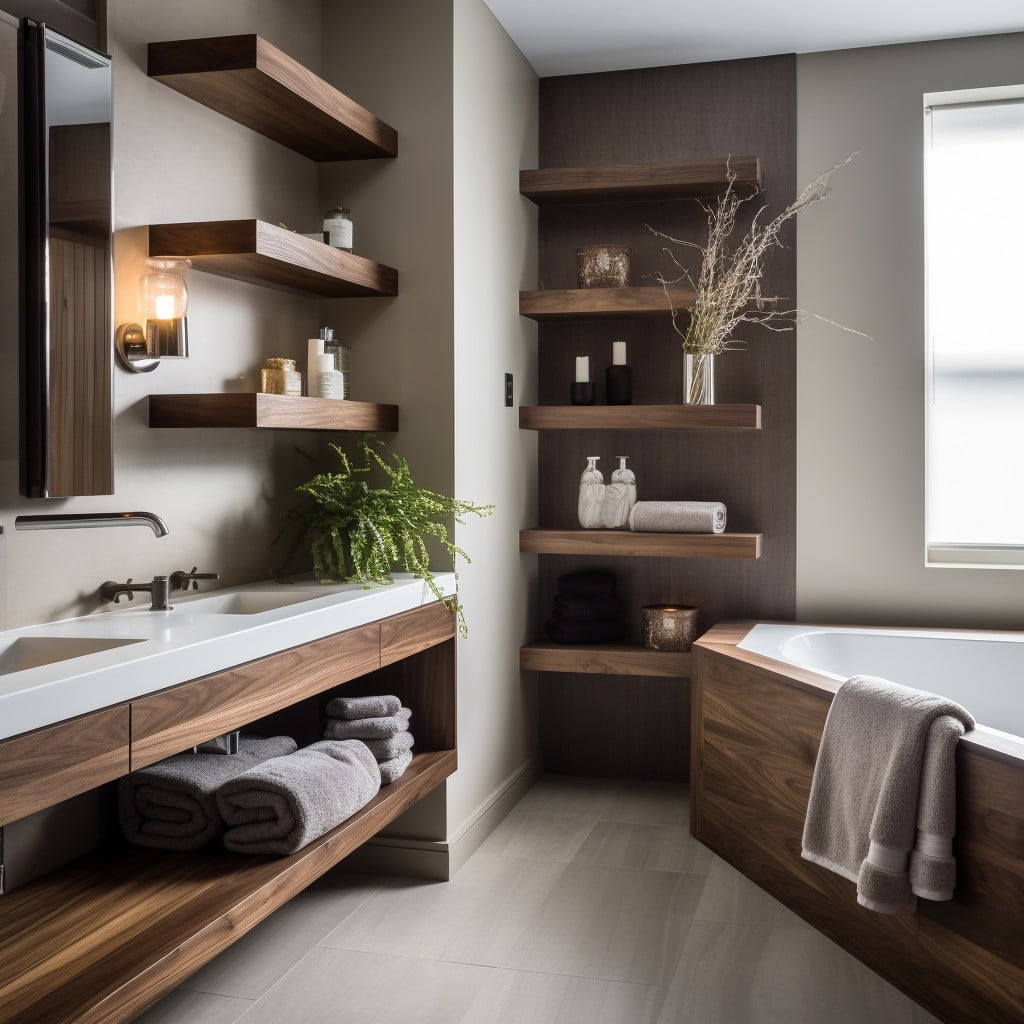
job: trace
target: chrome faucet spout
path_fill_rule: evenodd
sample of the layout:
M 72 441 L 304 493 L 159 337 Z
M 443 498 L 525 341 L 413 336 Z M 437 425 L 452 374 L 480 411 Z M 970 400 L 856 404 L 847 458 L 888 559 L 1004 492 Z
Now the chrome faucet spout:
M 153 513 L 142 511 L 125 512 L 73 513 L 48 515 L 23 515 L 15 518 L 15 530 L 38 530 L 92 528 L 119 526 L 144 525 L 150 528 L 156 537 L 164 537 L 170 532 L 161 517 Z

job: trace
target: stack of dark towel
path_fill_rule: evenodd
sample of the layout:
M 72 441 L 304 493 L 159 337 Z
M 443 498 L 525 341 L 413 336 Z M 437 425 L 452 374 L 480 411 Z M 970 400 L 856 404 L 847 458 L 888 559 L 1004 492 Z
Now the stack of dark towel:
M 573 644 L 615 643 L 623 639 L 627 631 L 621 603 L 615 595 L 616 578 L 613 573 L 600 570 L 589 570 L 559 576 L 552 616 L 545 628 L 549 639 L 557 643 Z
M 402 707 L 400 699 L 392 694 L 363 697 L 339 697 L 331 700 L 325 709 L 329 719 L 325 734 L 327 740 L 354 739 L 364 742 L 378 762 L 382 785 L 394 783 L 402 775 L 412 760 L 414 740 L 409 728 L 411 709 Z
M 123 834 L 133 844 L 169 850 L 198 850 L 222 836 L 225 847 L 234 851 L 255 854 L 291 854 L 332 829 L 360 810 L 380 789 L 380 775 L 375 758 L 360 741 L 322 741 L 300 750 L 290 737 L 257 738 L 242 736 L 237 754 L 209 753 L 177 755 L 121 778 L 119 789 L 119 816 Z

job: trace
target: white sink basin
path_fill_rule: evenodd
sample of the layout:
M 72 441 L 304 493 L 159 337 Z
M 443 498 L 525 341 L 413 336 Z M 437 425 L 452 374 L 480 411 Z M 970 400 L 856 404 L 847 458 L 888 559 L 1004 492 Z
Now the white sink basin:
M 282 587 L 281 592 L 265 591 L 243 591 L 192 598 L 176 601 L 172 597 L 172 605 L 175 610 L 192 613 L 245 615 L 262 613 L 309 601 L 329 595 L 334 591 L 328 589 L 295 591 Z
M 22 636 L 12 640 L 0 641 L 0 674 L 6 674 L 47 665 L 143 641 L 140 639 L 124 639 L 84 637 L 62 637 Z

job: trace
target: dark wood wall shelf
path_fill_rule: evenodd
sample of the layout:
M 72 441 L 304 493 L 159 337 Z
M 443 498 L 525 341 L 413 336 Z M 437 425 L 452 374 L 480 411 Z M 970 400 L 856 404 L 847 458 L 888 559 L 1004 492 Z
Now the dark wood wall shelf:
M 538 321 L 554 320 L 646 317 L 655 316 L 668 317 L 672 314 L 669 299 L 661 286 L 643 286 L 639 287 L 541 290 L 519 292 L 519 314 Z M 677 310 L 688 308 L 696 297 L 694 291 L 687 286 L 673 285 L 668 287 L 672 303 Z
M 690 676 L 690 652 L 659 652 L 637 645 L 617 644 L 565 645 L 540 641 L 525 645 L 520 650 L 520 667 L 525 670 L 546 672 L 669 677 L 681 678 Z
M 762 534 L 756 533 L 687 534 L 671 533 L 637 532 L 622 530 L 588 530 L 528 529 L 520 531 L 520 551 L 542 554 L 671 558 L 756 559 L 760 558 Z
M 149 229 L 149 255 L 192 259 L 194 269 L 215 275 L 300 293 L 332 298 L 393 296 L 397 294 L 398 274 L 394 269 L 260 220 L 234 220 L 151 225 Z
M 694 405 L 680 405 L 572 406 L 521 406 L 519 427 L 523 429 L 542 430 L 607 430 L 761 430 L 761 406 L 752 404 Z
M 56 872 L 5 896 L 0 923 L 0 941 L 5 952 L 0 973 L 0 1024 L 72 1024 L 128 1021 L 354 850 L 455 771 L 457 761 L 455 749 L 418 753 L 399 781 L 385 787 L 364 809 L 290 857 L 235 856 L 221 849 L 178 854 L 128 848 L 91 857 L 67 870 Z
M 258 35 L 238 35 L 149 43 L 148 68 L 149 76 L 259 133 L 319 162 L 397 156 L 397 131 Z
M 154 428 L 239 428 L 393 432 L 398 430 L 399 411 L 396 405 L 341 400 L 253 393 L 216 393 L 212 394 L 154 394 L 149 396 L 149 427 Z
M 701 198 L 720 194 L 727 188 L 730 171 L 735 175 L 734 186 L 737 192 L 748 195 L 759 190 L 762 182 L 758 157 L 745 156 L 669 163 L 547 168 L 520 171 L 520 192 L 539 206 L 566 204 Z

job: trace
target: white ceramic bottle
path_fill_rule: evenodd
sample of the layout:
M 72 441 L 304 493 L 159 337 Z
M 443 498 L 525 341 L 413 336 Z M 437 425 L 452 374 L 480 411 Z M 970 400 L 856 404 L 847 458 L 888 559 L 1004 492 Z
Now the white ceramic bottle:
M 619 461 L 619 468 L 613 471 L 610 484 L 606 490 L 604 509 L 604 524 L 607 528 L 616 529 L 624 528 L 628 523 L 630 512 L 636 501 L 636 483 L 634 473 L 626 467 L 627 456 L 615 456 Z
M 596 466 L 599 457 L 587 456 L 588 464 L 581 477 L 578 506 L 578 516 L 581 527 L 588 529 L 601 528 L 604 524 L 605 485 L 603 476 Z

